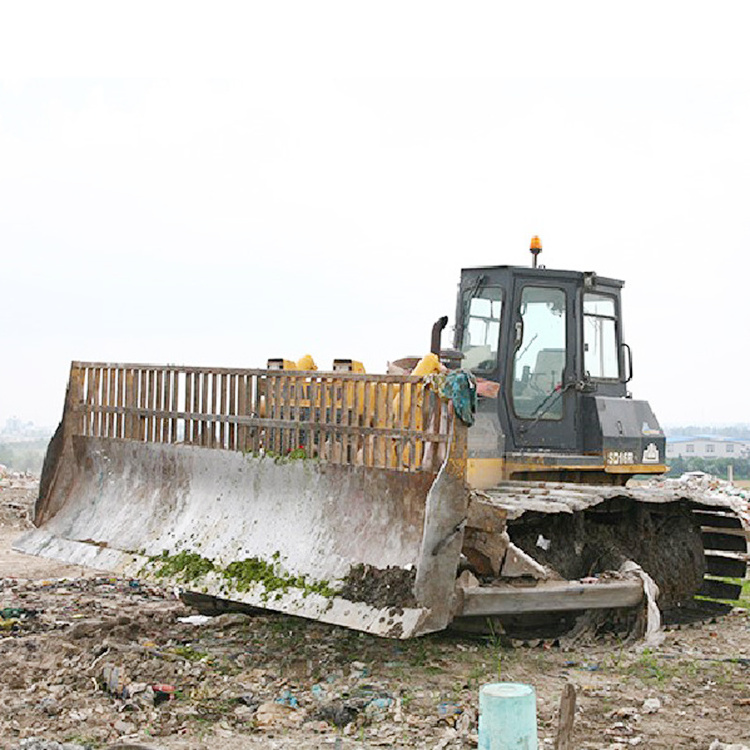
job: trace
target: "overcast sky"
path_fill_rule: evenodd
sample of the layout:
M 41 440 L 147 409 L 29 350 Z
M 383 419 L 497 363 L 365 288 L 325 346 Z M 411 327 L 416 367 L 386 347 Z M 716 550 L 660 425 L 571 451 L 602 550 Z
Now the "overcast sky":
M 71 359 L 261 367 L 271 355 L 295 359 L 309 351 L 323 368 L 335 357 L 362 359 L 370 372 L 383 371 L 387 360 L 427 351 L 432 321 L 453 312 L 461 266 L 529 263 L 529 237 L 541 234 L 546 265 L 624 278 L 624 330 L 635 361 L 634 397 L 647 399 L 663 424 L 750 422 L 748 315 L 750 259 L 750 62 L 741 3 L 589 3 L 471 4 L 351 3 L 140 4 L 77 3 L 18 5 L 0 14 L 0 345 L 0 428 L 11 415 L 46 425 L 58 422 Z

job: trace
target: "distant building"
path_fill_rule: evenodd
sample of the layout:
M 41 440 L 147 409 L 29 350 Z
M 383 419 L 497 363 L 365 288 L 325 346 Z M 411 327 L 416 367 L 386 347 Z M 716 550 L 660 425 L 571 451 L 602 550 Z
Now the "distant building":
M 20 435 L 28 431 L 33 429 L 34 426 L 32 422 L 25 422 L 14 416 L 6 420 L 4 428 L 0 430 L 0 434 L 13 435 Z
M 687 458 L 696 457 L 709 459 L 714 458 L 750 458 L 750 441 L 718 436 L 676 436 L 667 438 L 666 451 L 667 459 L 679 457 Z
M 33 422 L 27 421 L 23 421 L 15 416 L 6 420 L 4 427 L 0 428 L 0 442 L 7 443 L 24 442 L 49 438 L 54 431 L 48 427 L 37 427 Z

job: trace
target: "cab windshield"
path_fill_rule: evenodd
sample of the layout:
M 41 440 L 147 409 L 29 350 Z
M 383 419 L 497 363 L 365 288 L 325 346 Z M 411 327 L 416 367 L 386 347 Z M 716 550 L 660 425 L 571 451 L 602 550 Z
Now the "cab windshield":
M 566 297 L 563 289 L 534 286 L 526 286 L 522 294 L 514 360 L 513 383 L 513 405 L 516 415 L 522 418 L 553 420 L 563 418 L 563 377 L 566 360 Z

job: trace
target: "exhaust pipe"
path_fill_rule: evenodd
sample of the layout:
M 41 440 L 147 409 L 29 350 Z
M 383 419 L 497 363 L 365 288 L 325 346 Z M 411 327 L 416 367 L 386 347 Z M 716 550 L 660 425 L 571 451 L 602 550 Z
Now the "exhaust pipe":
M 439 357 L 441 350 L 441 335 L 448 322 L 448 316 L 441 316 L 433 325 L 432 329 L 430 351 Z

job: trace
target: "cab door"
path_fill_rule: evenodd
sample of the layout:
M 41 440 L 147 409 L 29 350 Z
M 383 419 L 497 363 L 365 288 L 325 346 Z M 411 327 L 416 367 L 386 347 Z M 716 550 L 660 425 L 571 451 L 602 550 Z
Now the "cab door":
M 576 346 L 574 308 L 576 285 L 570 279 L 545 279 L 538 276 L 525 278 L 520 276 L 514 279 L 510 350 L 511 350 L 505 382 L 510 384 L 510 388 L 505 390 L 506 407 L 515 449 L 536 449 L 569 452 L 577 451 L 576 424 L 575 360 Z

